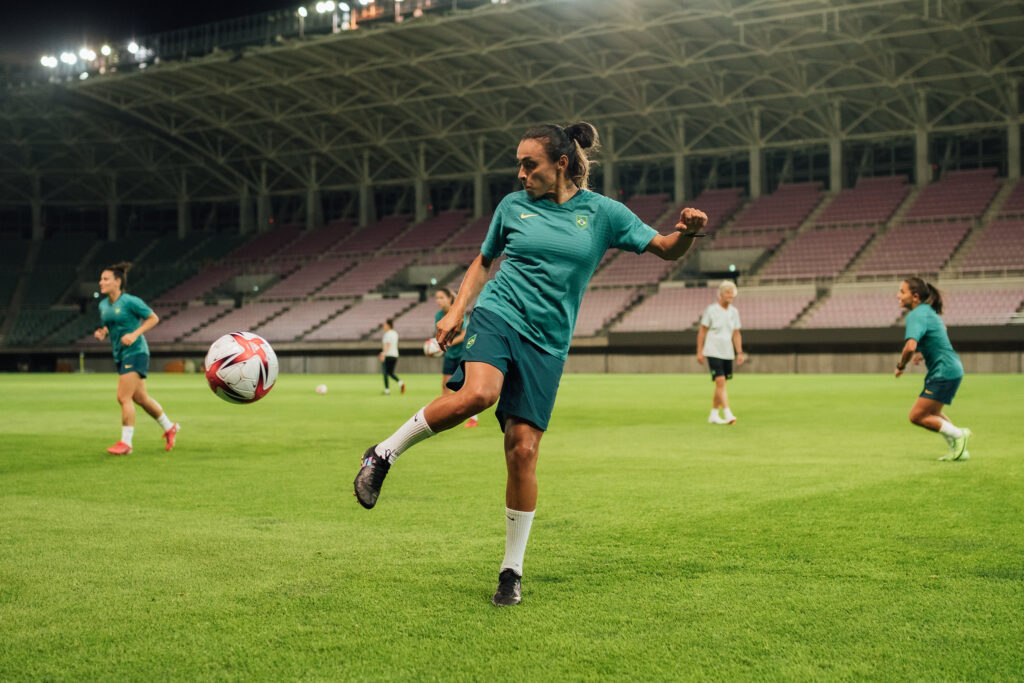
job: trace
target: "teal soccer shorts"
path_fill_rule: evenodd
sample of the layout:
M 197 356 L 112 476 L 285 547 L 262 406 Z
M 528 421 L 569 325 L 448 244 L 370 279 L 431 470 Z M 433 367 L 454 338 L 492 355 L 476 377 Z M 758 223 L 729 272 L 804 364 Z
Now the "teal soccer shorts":
M 447 383 L 448 387 L 457 391 L 465 381 L 464 367 L 466 362 L 483 362 L 495 367 L 503 373 L 504 380 L 496 411 L 496 417 L 503 432 L 507 416 L 515 416 L 528 422 L 543 431 L 547 429 L 564 365 L 564 361 L 541 349 L 520 334 L 499 316 L 487 310 L 478 308 L 473 313 L 467 330 L 463 355 L 458 369 Z

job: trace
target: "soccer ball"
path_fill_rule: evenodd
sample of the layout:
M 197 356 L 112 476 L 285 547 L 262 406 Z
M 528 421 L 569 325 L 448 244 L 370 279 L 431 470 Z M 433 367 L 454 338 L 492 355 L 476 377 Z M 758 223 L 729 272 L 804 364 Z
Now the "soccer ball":
M 315 392 L 319 394 L 326 394 L 327 392 L 327 385 L 325 384 L 320 384 L 315 387 Z
M 264 338 L 249 332 L 234 332 L 222 336 L 212 344 L 205 358 L 205 375 L 211 389 L 220 398 L 231 403 L 252 403 L 266 395 L 275 384 L 278 373 L 278 360 L 271 346 Z
M 428 338 L 423 345 L 423 354 L 430 357 L 440 357 L 444 355 L 444 351 L 440 347 L 435 338 Z

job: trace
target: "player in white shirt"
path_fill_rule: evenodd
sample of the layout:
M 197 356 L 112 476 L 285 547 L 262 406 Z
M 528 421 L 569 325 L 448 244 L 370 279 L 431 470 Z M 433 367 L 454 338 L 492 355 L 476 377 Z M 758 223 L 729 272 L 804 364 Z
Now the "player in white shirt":
M 741 327 L 739 313 L 732 303 L 737 293 L 737 288 L 734 282 L 725 279 L 719 287 L 719 300 L 706 308 L 702 316 L 698 335 L 696 360 L 703 365 L 707 361 L 715 387 L 713 397 L 713 407 L 708 419 L 710 424 L 732 424 L 736 422 L 736 416 L 730 411 L 725 381 L 732 378 L 734 359 L 737 366 L 742 365 L 744 361 L 740 329 Z M 723 415 L 719 414 L 719 408 L 723 409 Z
M 393 325 L 393 319 L 387 319 L 384 324 L 384 334 L 382 340 L 382 351 L 378 354 L 382 367 L 384 386 L 384 394 L 390 394 L 389 383 L 389 377 L 393 378 L 398 384 L 402 395 L 406 390 L 406 385 L 395 373 L 395 368 L 399 355 L 398 345 L 399 341 L 399 336 Z

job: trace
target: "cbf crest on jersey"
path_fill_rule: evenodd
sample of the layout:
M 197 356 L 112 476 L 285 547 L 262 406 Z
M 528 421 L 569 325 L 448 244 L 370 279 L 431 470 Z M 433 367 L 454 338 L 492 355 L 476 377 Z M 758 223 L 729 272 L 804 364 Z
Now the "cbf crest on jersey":
M 585 215 L 581 215 L 577 214 L 575 217 L 575 221 L 578 228 L 582 230 L 587 228 L 589 220 L 589 216 Z

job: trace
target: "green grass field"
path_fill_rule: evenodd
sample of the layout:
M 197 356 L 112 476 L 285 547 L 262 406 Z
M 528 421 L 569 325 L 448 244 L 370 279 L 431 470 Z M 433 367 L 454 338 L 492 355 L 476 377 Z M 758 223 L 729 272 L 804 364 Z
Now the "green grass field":
M 513 609 L 490 605 L 504 546 L 504 467 L 499 429 L 489 413 L 475 430 L 458 428 L 414 447 L 393 467 L 376 509 L 364 511 L 350 494 L 360 455 L 436 395 L 438 376 L 408 376 L 410 393 L 383 397 L 373 376 L 284 376 L 266 399 L 252 406 L 232 406 L 213 397 L 200 376 L 153 375 L 148 390 L 183 427 L 176 450 L 165 454 L 158 426 L 140 411 L 133 455 L 117 458 L 103 452 L 121 435 L 113 375 L 0 375 L 0 680 L 109 679 L 571 680 L 756 679 L 1020 680 L 1024 666 L 1024 384 L 1020 376 L 968 376 L 948 414 L 974 431 L 969 463 L 937 462 L 946 446 L 940 437 L 909 424 L 906 415 L 921 386 L 920 376 L 738 376 L 729 389 L 738 424 L 728 427 L 705 424 L 712 384 L 703 376 L 566 375 L 551 426 L 541 445 L 539 507 L 526 557 L 523 604 Z M 329 384 L 327 396 L 313 393 L 318 382 Z

